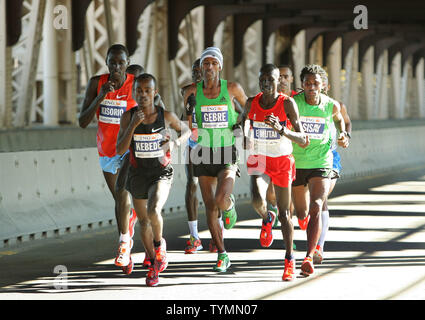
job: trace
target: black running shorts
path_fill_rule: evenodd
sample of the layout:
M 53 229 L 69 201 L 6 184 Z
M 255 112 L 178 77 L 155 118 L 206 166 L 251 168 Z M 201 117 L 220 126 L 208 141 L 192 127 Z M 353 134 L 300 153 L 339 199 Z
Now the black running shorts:
M 138 199 L 148 199 L 149 189 L 156 183 L 160 181 L 164 181 L 168 183 L 172 184 L 173 178 L 173 167 L 169 165 L 164 167 L 144 169 L 138 168 L 130 167 L 129 171 L 126 185 L 126 189 L 130 192 L 133 198 Z
M 221 171 L 225 169 L 229 169 L 233 171 L 238 172 L 238 165 L 239 159 L 237 150 L 235 146 L 213 148 L 203 147 L 198 145 L 196 148 L 192 149 L 191 156 L 191 162 L 193 163 L 194 175 L 196 177 L 204 176 L 217 177 Z
M 329 168 L 318 168 L 316 169 L 296 169 L 296 177 L 292 184 L 293 187 L 304 185 L 305 187 L 308 183 L 309 179 L 313 178 L 314 177 L 320 177 L 327 178 L 331 179 L 333 175 L 333 170 Z

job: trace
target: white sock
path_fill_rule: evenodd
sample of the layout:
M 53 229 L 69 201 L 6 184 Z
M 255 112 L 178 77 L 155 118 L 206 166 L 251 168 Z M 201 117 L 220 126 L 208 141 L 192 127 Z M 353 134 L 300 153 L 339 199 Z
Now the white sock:
M 120 233 L 122 234 L 120 234 L 120 240 L 118 241 L 123 242 L 130 242 L 130 236 L 129 232 L 125 234 Z
M 224 223 L 221 217 L 219 219 L 218 217 L 218 222 L 220 226 L 221 229 L 223 229 Z
M 199 239 L 198 230 L 198 221 L 196 220 L 192 221 L 188 221 L 189 228 L 191 236 L 195 238 L 195 239 Z
M 231 204 L 227 210 L 225 210 L 226 212 L 230 210 L 234 207 L 234 203 L 232 199 L 233 198 L 229 198 L 231 202 Z
M 318 244 L 322 249 L 323 250 L 324 245 L 327 232 L 329 229 L 329 211 L 322 211 L 321 215 L 322 223 L 322 229 L 321 234 L 319 239 Z

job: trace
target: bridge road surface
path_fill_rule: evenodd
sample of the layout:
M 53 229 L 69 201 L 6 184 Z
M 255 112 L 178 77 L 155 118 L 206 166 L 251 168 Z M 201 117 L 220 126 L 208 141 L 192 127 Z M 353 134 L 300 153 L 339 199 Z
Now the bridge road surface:
M 306 233 L 300 230 L 294 217 L 295 233 L 297 278 L 291 282 L 282 282 L 284 250 L 280 226 L 273 229 L 275 240 L 270 248 L 262 248 L 259 243 L 260 219 L 248 203 L 238 203 L 237 208 L 239 218 L 235 228 L 225 231 L 225 244 L 232 263 L 230 270 L 224 274 L 211 271 L 218 256 L 205 250 L 193 255 L 184 255 L 183 250 L 188 234 L 185 212 L 165 219 L 165 236 L 168 246 L 169 264 L 167 270 L 160 275 L 160 285 L 154 289 L 145 285 L 146 270 L 140 266 L 144 256 L 138 233 L 132 253 L 137 266 L 131 275 L 126 276 L 113 263 L 118 244 L 116 226 L 36 241 L 16 247 L 0 249 L 0 300 L 106 300 L 166 300 L 186 302 L 193 300 L 272 300 L 327 299 L 360 300 L 425 300 L 425 167 L 401 171 L 392 176 L 380 176 L 353 183 L 339 183 L 330 200 L 331 217 L 323 264 L 316 266 L 314 275 L 307 278 L 300 276 L 299 269 L 305 255 L 306 245 Z M 201 213 L 199 228 L 204 247 L 207 248 L 210 237 L 205 221 L 205 216 Z M 62 271 L 55 272 L 55 266 L 66 266 L 67 274 Z

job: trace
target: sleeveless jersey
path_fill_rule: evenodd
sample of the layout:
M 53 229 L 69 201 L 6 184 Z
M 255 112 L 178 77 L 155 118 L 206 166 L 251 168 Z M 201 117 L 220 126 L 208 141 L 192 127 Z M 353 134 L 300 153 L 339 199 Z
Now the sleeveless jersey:
M 132 94 L 134 75 L 130 74 L 127 74 L 127 78 L 121 88 L 113 92 L 109 92 L 101 103 L 96 113 L 98 121 L 97 140 L 97 144 L 98 152 L 100 156 L 114 157 L 116 154 L 116 147 L 117 137 L 119 130 L 121 117 L 124 112 L 136 106 L 136 103 L 133 99 Z M 99 93 L 102 86 L 104 84 L 108 81 L 109 74 L 104 74 L 100 76 L 97 91 Z
M 294 99 L 298 106 L 301 124 L 304 131 L 309 137 L 310 141 L 310 145 L 305 148 L 301 148 L 298 144 L 293 143 L 293 155 L 295 159 L 296 168 L 299 169 L 332 168 L 333 157 L 330 149 L 332 141 L 331 136 L 331 127 L 333 123 L 333 112 L 334 100 L 326 95 L 321 94 L 320 99 L 320 104 L 314 106 L 306 103 L 304 93 L 301 93 L 294 96 Z
M 203 93 L 203 80 L 197 84 L 197 88 L 195 112 L 196 121 L 198 130 L 198 144 L 205 147 L 225 147 L 234 145 L 235 141 L 232 128 L 235 123 L 236 123 L 238 115 L 233 106 L 227 88 L 227 80 L 220 79 L 221 89 L 218 97 L 211 99 L 206 98 Z
M 162 167 L 166 167 L 171 161 L 171 156 L 169 150 L 165 155 L 160 143 L 170 136 L 165 128 L 164 109 L 160 107 L 155 107 L 157 112 L 157 118 L 153 124 L 139 124 L 134 131 L 130 146 L 130 164 L 135 168 L 149 169 Z M 137 109 L 137 108 L 133 108 L 131 111 L 131 119 Z
M 259 102 L 263 94 L 261 91 L 260 93 L 256 95 L 252 101 L 250 110 L 248 117 L 250 120 L 250 136 L 254 142 L 253 154 L 259 155 L 263 155 L 271 157 L 279 157 L 291 154 L 293 149 L 291 140 L 281 135 L 264 122 L 265 118 L 272 113 L 279 118 L 280 124 L 283 126 L 287 126 L 288 120 L 284 108 L 284 102 L 287 98 L 287 95 L 280 94 L 275 105 L 269 109 L 263 109 Z

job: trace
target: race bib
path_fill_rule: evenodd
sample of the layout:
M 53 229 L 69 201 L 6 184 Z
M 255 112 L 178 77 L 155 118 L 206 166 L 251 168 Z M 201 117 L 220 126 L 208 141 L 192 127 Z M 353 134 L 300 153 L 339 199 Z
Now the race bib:
M 228 105 L 216 105 L 214 106 L 201 106 L 202 123 L 202 127 L 206 129 L 224 128 L 228 128 Z
M 263 122 L 258 122 L 254 121 L 252 125 L 253 133 L 253 138 L 259 143 L 274 143 L 279 141 L 281 137 L 280 134 L 270 127 L 270 126 Z
M 133 137 L 135 144 L 135 148 L 134 153 L 137 158 L 156 158 L 164 156 L 164 152 L 161 147 L 161 143 L 163 139 L 163 135 L 159 133 L 153 133 L 151 134 L 134 134 Z
M 300 119 L 301 124 L 304 131 L 309 137 L 311 139 L 315 139 L 322 140 L 326 122 L 325 118 L 317 117 L 305 117 L 301 116 Z
M 127 101 L 119 100 L 104 99 L 101 103 L 100 105 L 99 122 L 101 122 L 109 124 L 120 124 L 120 120 L 122 115 L 126 110 L 127 106 Z

